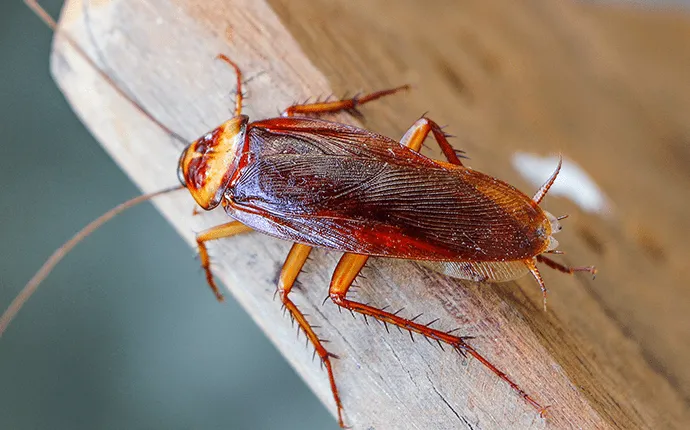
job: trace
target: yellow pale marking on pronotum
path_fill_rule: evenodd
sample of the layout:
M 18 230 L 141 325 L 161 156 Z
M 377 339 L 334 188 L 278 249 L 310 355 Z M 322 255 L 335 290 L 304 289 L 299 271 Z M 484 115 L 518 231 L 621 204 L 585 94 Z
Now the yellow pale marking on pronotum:
M 234 163 L 239 148 L 244 140 L 248 118 L 244 116 L 238 116 L 226 122 L 214 130 L 203 136 L 189 145 L 180 158 L 178 175 L 190 192 L 197 203 L 204 209 L 212 209 L 218 205 L 222 197 L 222 193 L 231 177 L 227 175 L 234 170 L 230 168 Z

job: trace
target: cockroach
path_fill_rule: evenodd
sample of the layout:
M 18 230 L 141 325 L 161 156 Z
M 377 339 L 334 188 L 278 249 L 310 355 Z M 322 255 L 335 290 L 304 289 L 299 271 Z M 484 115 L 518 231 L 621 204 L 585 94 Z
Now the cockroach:
M 344 427 L 343 409 L 331 359 L 337 357 L 326 348 L 289 295 L 313 247 L 343 252 L 330 282 L 329 299 L 338 306 L 447 344 L 483 363 L 543 416 L 545 408 L 467 343 L 469 338 L 446 333 L 382 309 L 348 299 L 348 291 L 370 256 L 413 260 L 448 276 L 480 282 L 506 282 L 530 273 L 540 286 L 546 307 L 546 287 L 535 264 L 540 263 L 565 273 L 580 271 L 595 273 L 594 267 L 566 267 L 544 255 L 559 252 L 553 235 L 561 230 L 559 219 L 538 206 L 558 176 L 562 162 L 532 198 L 500 180 L 464 166 L 462 151 L 455 151 L 440 125 L 425 116 L 416 121 L 399 141 L 355 126 L 320 119 L 320 115 L 346 111 L 356 113 L 362 105 L 409 88 L 405 86 L 336 101 L 289 105 L 279 117 L 251 122 L 242 112 L 243 84 L 241 68 L 225 55 L 217 56 L 236 71 L 235 113 L 232 118 L 188 145 L 182 152 L 177 168 L 181 186 L 131 199 L 100 217 L 57 251 L 34 276 L 0 320 L 0 335 L 25 301 L 65 253 L 96 228 L 126 208 L 177 189 L 186 188 L 201 209 L 208 210 L 221 206 L 232 220 L 197 234 L 196 241 L 206 279 L 218 301 L 224 299 L 214 280 L 206 243 L 255 230 L 293 243 L 278 278 L 277 297 L 309 339 L 327 372 L 340 426 Z M 418 152 L 430 133 L 448 161 L 429 159 Z M 32 0 L 26 2 L 55 31 L 56 23 Z M 71 45 L 105 76 L 72 39 L 64 35 Z

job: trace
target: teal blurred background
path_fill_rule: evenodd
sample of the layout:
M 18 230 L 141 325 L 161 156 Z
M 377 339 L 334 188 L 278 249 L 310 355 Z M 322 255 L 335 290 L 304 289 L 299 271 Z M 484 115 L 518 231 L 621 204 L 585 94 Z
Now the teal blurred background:
M 333 419 L 245 313 L 231 298 L 223 305 L 217 304 L 205 283 L 192 251 L 150 205 L 122 215 L 77 248 L 53 273 L 0 340 L 0 429 L 319 429 L 338 428 Z M 0 1 L 0 210 L 0 307 L 4 308 L 54 249 L 92 219 L 139 192 L 107 156 L 73 114 L 47 71 L 51 34 L 19 0 Z M 62 1 L 43 1 L 50 12 L 56 17 Z

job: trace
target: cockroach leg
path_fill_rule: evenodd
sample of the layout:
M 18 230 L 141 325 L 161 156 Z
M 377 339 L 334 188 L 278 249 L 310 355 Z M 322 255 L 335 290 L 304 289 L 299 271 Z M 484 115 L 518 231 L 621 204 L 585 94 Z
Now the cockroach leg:
M 299 104 L 293 105 L 287 108 L 282 112 L 281 116 L 286 117 L 292 117 L 297 115 L 314 114 L 334 113 L 342 111 L 347 111 L 356 116 L 362 117 L 357 110 L 358 107 L 364 104 L 378 99 L 382 97 L 394 94 L 400 91 L 409 89 L 409 85 L 404 85 L 399 87 L 375 92 L 360 96 L 329 102 L 323 102 L 304 104 Z
M 539 204 L 546 195 L 549 190 L 554 183 L 561 169 L 562 165 L 562 156 L 559 156 L 559 161 L 557 166 L 555 170 L 549 178 L 540 188 L 535 194 L 532 199 L 535 203 Z
M 307 337 L 314 346 L 315 350 L 327 371 L 332 392 L 337 408 L 338 418 L 340 426 L 344 428 L 344 422 L 342 414 L 342 406 L 341 402 L 335 381 L 330 357 L 338 358 L 327 351 L 313 329 L 309 324 L 304 315 L 297 307 L 288 296 L 291 291 L 298 276 L 308 258 L 311 251 L 312 247 L 306 245 L 294 243 L 286 259 L 279 276 L 278 289 L 278 293 L 284 306 L 290 313 L 304 331 Z
M 546 265 L 551 268 L 568 274 L 572 274 L 576 272 L 589 272 L 593 277 L 597 274 L 597 269 L 593 266 L 579 266 L 571 267 L 563 265 L 549 258 L 542 255 L 537 255 L 536 257 L 537 261 Z
M 534 260 L 530 259 L 529 260 L 525 260 L 525 264 L 539 285 L 542 292 L 543 300 L 543 310 L 547 312 L 547 289 L 543 280 L 537 268 Z
M 538 410 L 542 417 L 546 409 L 522 389 L 505 374 L 467 343 L 466 338 L 452 335 L 448 332 L 443 332 L 413 321 L 371 306 L 350 300 L 346 296 L 354 280 L 364 266 L 369 256 L 347 253 L 342 256 L 337 265 L 332 278 L 329 290 L 330 297 L 335 304 L 351 311 L 375 318 L 386 324 L 392 324 L 406 330 L 420 334 L 431 340 L 447 343 L 461 353 L 471 355 L 505 382 L 522 397 L 525 401 Z
M 233 221 L 228 223 L 213 227 L 200 233 L 196 237 L 197 245 L 202 267 L 204 269 L 207 281 L 218 301 L 222 302 L 224 299 L 222 294 L 216 284 L 210 266 L 210 259 L 205 242 L 218 239 L 230 237 L 253 230 L 251 228 L 237 221 Z
M 242 90 L 242 74 L 240 69 L 238 65 L 223 54 L 219 54 L 216 58 L 221 60 L 225 62 L 235 69 L 236 77 L 236 81 L 235 112 L 235 116 L 240 116 L 242 112 L 243 93 Z
M 406 146 L 417 152 L 419 152 L 423 143 L 429 134 L 433 133 L 435 139 L 446 157 L 451 164 L 462 165 L 460 160 L 456 153 L 456 151 L 448 141 L 446 135 L 437 123 L 423 116 L 411 126 L 400 141 L 401 145 Z

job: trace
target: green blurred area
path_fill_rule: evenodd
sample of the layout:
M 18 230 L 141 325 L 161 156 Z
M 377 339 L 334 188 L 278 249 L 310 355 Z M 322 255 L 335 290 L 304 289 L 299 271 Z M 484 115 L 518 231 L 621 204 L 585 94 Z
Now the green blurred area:
M 206 285 L 192 251 L 151 206 L 136 209 L 119 217 L 77 248 L 47 280 L 0 341 L 0 429 L 311 429 L 337 428 L 335 421 L 285 362 L 243 310 L 231 299 L 219 306 Z M 0 157 L 0 305 L 3 309 L 55 248 L 96 216 L 139 192 L 105 154 L 73 114 L 47 72 L 51 33 L 19 0 L 4 0 L 0 5 L 0 135 L 2 150 Z M 46 7 L 56 17 L 62 1 L 44 1 Z

